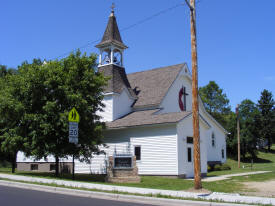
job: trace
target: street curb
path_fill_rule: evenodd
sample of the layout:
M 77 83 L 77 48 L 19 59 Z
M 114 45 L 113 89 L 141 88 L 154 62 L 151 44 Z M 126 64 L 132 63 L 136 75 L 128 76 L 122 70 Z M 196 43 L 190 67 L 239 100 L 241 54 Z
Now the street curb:
M 193 205 L 216 206 L 220 205 L 223 206 L 238 205 L 245 206 L 245 204 L 222 203 L 212 202 L 201 201 L 183 200 L 171 199 L 151 197 L 120 194 L 99 192 L 93 191 L 88 191 L 76 189 L 64 188 L 51 186 L 39 185 L 28 183 L 24 183 L 4 180 L 0 180 L 0 185 L 4 186 L 13 187 L 32 190 L 45 192 L 56 193 L 66 195 L 76 196 L 80 197 L 93 198 L 118 201 L 125 202 L 139 203 L 156 205 L 163 206 L 181 206 L 185 204 L 192 206 Z

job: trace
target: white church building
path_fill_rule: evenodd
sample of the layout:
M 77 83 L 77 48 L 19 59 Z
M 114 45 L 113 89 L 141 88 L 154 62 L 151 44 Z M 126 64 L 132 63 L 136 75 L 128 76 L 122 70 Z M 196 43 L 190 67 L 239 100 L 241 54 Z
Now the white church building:
M 193 177 L 194 173 L 193 148 L 192 107 L 192 77 L 186 64 L 185 63 L 162 67 L 129 74 L 126 73 L 123 62 L 123 56 L 124 50 L 128 48 L 122 41 L 114 13 L 112 10 L 104 35 L 100 43 L 95 46 L 100 50 L 99 59 L 99 71 L 110 78 L 105 89 L 104 98 L 103 102 L 105 105 L 104 111 L 98 113 L 106 123 L 107 129 L 104 133 L 104 141 L 108 147 L 102 147 L 106 154 L 94 155 L 91 159 L 91 164 L 75 161 L 75 173 L 83 173 L 106 174 L 106 170 L 108 157 L 117 154 L 131 153 L 136 156 L 136 162 L 138 169 L 139 175 L 177 176 L 182 177 Z M 200 98 L 199 98 L 201 166 L 201 174 L 207 174 L 207 163 L 224 163 L 226 160 L 226 139 L 227 131 L 206 111 Z M 36 161 L 37 166 L 31 166 L 35 163 L 32 158 L 26 158 L 23 153 L 19 152 L 17 158 L 18 169 L 27 170 L 35 169 L 39 171 L 39 167 L 49 171 L 53 168 L 50 163 L 54 164 L 54 158 L 49 157 L 47 162 L 44 160 Z M 71 158 L 60 160 L 68 163 L 72 162 Z

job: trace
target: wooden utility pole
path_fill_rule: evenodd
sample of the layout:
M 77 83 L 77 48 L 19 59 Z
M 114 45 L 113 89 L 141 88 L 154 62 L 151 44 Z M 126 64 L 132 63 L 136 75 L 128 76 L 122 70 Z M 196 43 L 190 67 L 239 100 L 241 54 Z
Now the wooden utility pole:
M 238 168 L 240 168 L 240 132 L 239 117 L 239 103 L 236 108 L 237 122 L 237 131 L 238 145 Z
M 190 4 L 189 5 L 188 0 L 186 0 L 186 2 L 190 9 L 190 13 L 191 33 L 191 42 L 192 64 L 192 108 L 193 126 L 194 158 L 194 188 L 196 189 L 200 189 L 202 188 L 201 179 L 201 170 L 200 151 L 200 142 L 199 121 L 199 117 L 198 96 L 198 71 L 197 54 L 197 50 L 196 29 L 196 19 L 195 4 L 195 0 L 190 0 Z

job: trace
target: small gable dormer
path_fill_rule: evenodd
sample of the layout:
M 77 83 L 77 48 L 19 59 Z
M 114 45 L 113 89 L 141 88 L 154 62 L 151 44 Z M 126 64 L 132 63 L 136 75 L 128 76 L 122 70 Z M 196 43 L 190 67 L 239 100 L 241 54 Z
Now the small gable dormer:
M 108 23 L 101 41 L 101 42 L 95 46 L 100 50 L 99 60 L 98 71 L 103 73 L 107 77 L 109 78 L 107 85 L 104 90 L 104 97 L 103 102 L 105 106 L 104 111 L 98 114 L 103 117 L 103 121 L 112 121 L 121 117 L 131 112 L 133 107 L 131 107 L 135 100 L 136 96 L 128 80 L 125 70 L 123 62 L 123 56 L 124 50 L 128 48 L 123 42 L 121 38 L 113 8 L 115 8 L 112 5 L 112 10 L 109 18 Z

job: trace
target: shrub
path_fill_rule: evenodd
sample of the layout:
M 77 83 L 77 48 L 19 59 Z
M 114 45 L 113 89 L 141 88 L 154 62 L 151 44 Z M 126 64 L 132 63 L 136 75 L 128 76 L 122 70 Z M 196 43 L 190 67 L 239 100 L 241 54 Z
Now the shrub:
M 216 166 L 215 164 L 213 171 L 221 171 L 221 165 L 217 164 Z
M 220 167 L 221 170 L 231 170 L 231 167 L 227 164 L 222 164 Z

